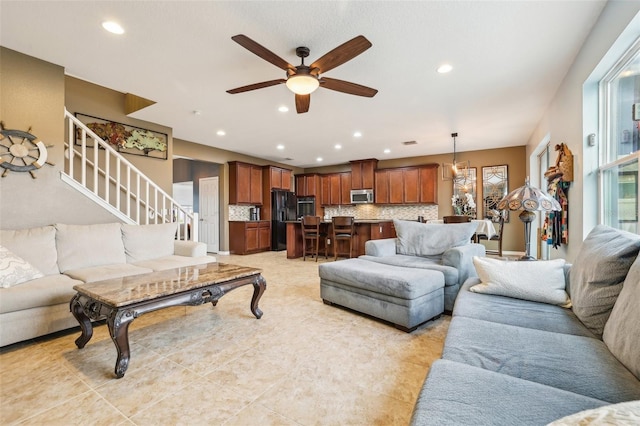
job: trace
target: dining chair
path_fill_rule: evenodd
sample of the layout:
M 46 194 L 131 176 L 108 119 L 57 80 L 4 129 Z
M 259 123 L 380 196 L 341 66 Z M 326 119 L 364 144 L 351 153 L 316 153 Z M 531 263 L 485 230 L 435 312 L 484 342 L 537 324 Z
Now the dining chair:
M 498 224 L 498 229 L 496 234 L 489 239 L 483 234 L 477 235 L 477 241 L 479 244 L 481 240 L 493 241 L 497 241 L 497 250 L 491 250 L 487 249 L 486 252 L 488 254 L 499 255 L 497 256 L 502 257 L 503 250 L 502 249 L 502 245 L 504 221 L 504 216 L 500 214 L 500 218 Z
M 337 260 L 338 256 L 344 255 L 351 258 L 353 243 L 353 236 L 355 235 L 354 218 L 353 216 L 334 216 L 332 219 L 334 254 L 334 260 Z M 348 241 L 348 251 L 340 251 L 340 241 Z M 344 246 L 347 244 L 341 244 Z
M 456 215 L 454 216 L 445 216 L 444 215 L 443 220 L 445 224 L 454 223 L 464 223 L 469 222 L 473 219 L 469 216 L 460 215 Z
M 322 233 L 320 230 L 321 218 L 318 216 L 303 216 L 302 219 L 303 247 L 303 261 L 306 261 L 306 255 L 308 254 L 314 256 L 317 263 L 319 252 L 320 240 L 324 238 L 326 241 L 326 233 Z M 324 249 L 325 258 L 328 258 L 327 253 L 327 246 L 325 240 Z

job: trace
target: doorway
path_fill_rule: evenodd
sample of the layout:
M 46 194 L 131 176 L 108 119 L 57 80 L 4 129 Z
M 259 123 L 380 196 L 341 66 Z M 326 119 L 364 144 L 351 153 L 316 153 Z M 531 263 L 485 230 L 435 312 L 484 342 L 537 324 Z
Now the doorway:
M 219 177 L 199 178 L 199 190 L 198 194 L 199 204 L 199 241 L 205 243 L 209 252 L 217 253 L 219 249 Z

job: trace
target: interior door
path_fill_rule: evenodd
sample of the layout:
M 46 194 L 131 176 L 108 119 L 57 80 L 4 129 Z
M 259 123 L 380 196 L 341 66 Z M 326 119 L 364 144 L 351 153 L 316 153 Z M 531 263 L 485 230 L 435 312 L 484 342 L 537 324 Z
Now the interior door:
M 219 177 L 211 177 L 209 178 L 203 178 L 199 180 L 199 241 L 207 244 L 207 252 L 219 252 Z

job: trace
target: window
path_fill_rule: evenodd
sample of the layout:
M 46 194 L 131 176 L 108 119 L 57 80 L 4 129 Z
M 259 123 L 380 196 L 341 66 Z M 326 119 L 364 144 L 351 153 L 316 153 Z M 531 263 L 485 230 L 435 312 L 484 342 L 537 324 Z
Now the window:
M 600 223 L 635 233 L 640 233 L 638 221 L 638 200 L 639 196 L 638 171 L 640 136 L 640 38 L 603 79 L 600 83 L 601 103 L 602 142 L 600 157 Z

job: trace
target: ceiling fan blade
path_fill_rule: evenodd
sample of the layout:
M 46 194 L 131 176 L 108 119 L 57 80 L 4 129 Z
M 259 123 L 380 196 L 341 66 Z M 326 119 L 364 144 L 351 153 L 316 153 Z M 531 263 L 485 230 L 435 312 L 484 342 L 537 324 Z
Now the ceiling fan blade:
M 373 45 L 363 36 L 361 35 L 348 41 L 329 52 L 314 62 L 310 67 L 311 69 L 318 68 L 320 73 L 324 73 L 352 59 L 365 51 Z
M 320 87 L 353 95 L 368 97 L 372 97 L 377 94 L 378 90 L 357 84 L 341 80 L 324 77 L 320 79 Z
M 287 81 L 284 79 L 278 79 L 276 80 L 266 81 L 236 88 L 235 89 L 227 90 L 227 93 L 234 94 L 240 93 L 253 90 L 264 88 L 284 83 Z
M 296 94 L 295 96 L 295 100 L 297 113 L 304 113 L 308 112 L 310 104 L 310 96 L 309 94 L 305 95 L 300 95 Z
M 242 34 L 234 36 L 230 38 L 251 52 L 276 66 L 284 70 L 288 70 L 290 69 L 295 70 L 295 67 L 277 55 L 248 37 Z

